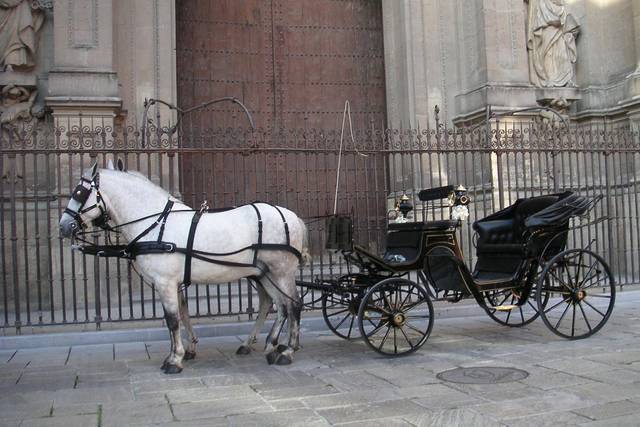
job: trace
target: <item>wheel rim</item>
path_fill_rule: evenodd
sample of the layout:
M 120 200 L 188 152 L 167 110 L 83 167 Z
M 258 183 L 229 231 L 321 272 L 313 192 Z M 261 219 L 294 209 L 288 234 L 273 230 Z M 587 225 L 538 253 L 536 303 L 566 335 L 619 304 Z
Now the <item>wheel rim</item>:
M 522 295 L 521 291 L 512 289 L 486 291 L 484 297 L 487 304 L 487 313 L 493 320 L 500 324 L 511 327 L 520 327 L 528 324 L 535 320 L 540 314 L 538 309 L 536 297 L 536 288 L 534 287 L 527 299 L 522 305 L 519 305 Z M 511 305 L 516 306 L 512 310 L 506 311 L 496 310 L 494 306 Z M 548 303 L 548 294 L 543 299 L 543 304 Z
M 581 339 L 592 335 L 602 328 L 612 312 L 615 300 L 615 283 L 607 265 L 601 257 L 591 251 L 577 250 L 570 250 L 557 255 L 547 265 L 538 284 L 538 297 L 539 307 L 543 297 L 547 297 L 548 301 L 541 313 L 544 323 L 557 335 L 570 339 Z
M 322 311 L 325 322 L 331 331 L 336 335 L 342 338 L 347 339 L 358 338 L 358 334 L 356 320 L 359 301 L 355 295 L 351 294 L 342 295 L 326 294 L 322 300 Z
M 400 355 L 412 353 L 422 346 L 427 339 L 431 331 L 433 323 L 433 308 L 426 292 L 422 286 L 404 279 L 390 279 L 382 282 L 373 287 L 364 298 L 359 310 L 359 320 L 360 332 L 369 346 L 379 353 L 387 355 Z

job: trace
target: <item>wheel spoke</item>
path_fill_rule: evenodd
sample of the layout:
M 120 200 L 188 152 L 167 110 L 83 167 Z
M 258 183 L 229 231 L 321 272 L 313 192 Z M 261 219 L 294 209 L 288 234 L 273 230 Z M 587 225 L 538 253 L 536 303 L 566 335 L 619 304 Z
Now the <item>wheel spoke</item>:
M 589 269 L 585 275 L 585 279 L 580 283 L 580 287 L 582 287 L 586 282 L 592 270 L 594 269 L 598 262 L 596 259 L 591 265 L 589 268 Z
M 381 350 L 385 343 L 387 338 L 388 337 L 391 330 L 391 326 L 389 326 L 378 348 L 380 350 Z
M 575 333 L 575 321 L 576 313 L 575 304 L 571 304 L 572 306 L 573 311 L 572 316 L 572 323 L 571 336 L 574 337 Z
M 349 312 L 335 327 L 336 330 L 340 327 L 345 320 L 351 316 L 351 315 Z
M 405 322 L 405 325 L 411 329 L 421 334 L 423 337 L 427 335 L 427 333 L 423 332 L 409 323 L 410 322 Z
M 551 307 L 545 310 L 544 311 L 545 314 L 549 312 L 563 303 L 566 303 L 567 301 L 567 299 L 563 299 L 563 300 L 559 302 Z
M 396 354 L 398 353 L 397 342 L 397 331 L 396 333 L 397 328 L 394 327 L 393 330 L 394 349 L 394 351 L 395 355 Z
M 578 303 L 584 319 L 589 330 L 590 333 L 592 330 L 592 329 L 589 322 L 584 310 L 582 306 L 581 301 Z
M 403 328 L 399 328 L 406 341 L 407 341 L 411 348 L 412 350 L 415 347 L 411 341 L 410 341 Z
M 520 315 L 523 323 L 525 322 L 524 316 L 522 308 L 522 306 L 519 306 Z
M 349 327 L 349 330 L 347 336 L 349 339 L 351 336 L 351 334 L 353 327 L 355 316 L 353 316 L 352 315 L 351 320 Z
M 372 336 L 375 334 L 376 334 L 383 328 L 388 325 L 390 325 L 390 322 L 386 321 L 383 323 L 382 323 L 375 327 L 375 329 L 368 334 L 366 335 Z
M 611 299 L 611 295 L 598 294 L 594 294 L 590 293 L 589 295 L 590 299 L 591 297 L 600 298 Z
M 603 318 L 607 316 L 604 314 L 591 304 L 585 299 L 582 300 L 582 301 L 598 313 L 603 317 Z
M 568 302 L 567 305 L 565 309 L 559 319 L 554 328 L 554 329 L 558 329 L 558 328 L 560 324 L 567 312 L 569 308 L 570 304 Z
M 327 317 L 332 317 L 339 314 L 343 313 L 350 310 L 348 309 L 350 308 L 346 308 L 332 313 L 331 314 L 327 314 Z
M 550 272 L 553 277 L 561 284 L 568 289 L 572 291 L 573 289 L 568 285 L 559 277 L 557 276 L 553 270 L 550 271 Z

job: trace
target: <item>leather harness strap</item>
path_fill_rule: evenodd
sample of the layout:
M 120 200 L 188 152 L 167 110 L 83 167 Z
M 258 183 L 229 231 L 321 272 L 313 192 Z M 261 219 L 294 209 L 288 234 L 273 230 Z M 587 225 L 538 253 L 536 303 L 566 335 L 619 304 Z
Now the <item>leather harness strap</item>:
M 183 282 L 183 286 L 189 286 L 191 283 L 191 265 L 193 254 L 193 244 L 195 236 L 195 232 L 200 219 L 202 215 L 202 210 L 201 210 L 194 213 L 194 215 L 192 219 L 187 241 L 187 245 L 185 249 L 185 262 Z

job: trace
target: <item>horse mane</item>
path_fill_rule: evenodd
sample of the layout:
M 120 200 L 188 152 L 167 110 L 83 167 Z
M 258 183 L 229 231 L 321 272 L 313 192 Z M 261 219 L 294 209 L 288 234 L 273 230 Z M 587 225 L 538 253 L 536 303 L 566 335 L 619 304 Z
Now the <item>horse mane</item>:
M 169 198 L 175 201 L 179 201 L 163 188 L 149 179 L 147 176 L 137 171 L 121 171 L 105 169 L 100 172 L 113 173 L 114 176 L 118 176 L 122 177 L 126 175 L 134 178 L 138 180 L 143 181 L 143 183 L 148 184 L 156 190 L 159 194 L 165 198 Z

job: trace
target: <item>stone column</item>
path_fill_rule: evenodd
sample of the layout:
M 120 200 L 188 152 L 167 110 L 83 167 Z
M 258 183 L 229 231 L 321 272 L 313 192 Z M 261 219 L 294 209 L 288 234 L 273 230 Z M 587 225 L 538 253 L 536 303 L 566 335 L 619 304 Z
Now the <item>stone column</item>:
M 97 126 L 113 126 L 115 117 L 119 113 L 121 102 L 118 91 L 118 79 L 114 70 L 113 33 L 113 0 L 56 0 L 54 4 L 54 65 L 49 74 L 49 96 L 44 100 L 51 109 L 56 124 L 70 129 L 81 124 L 93 128 Z

